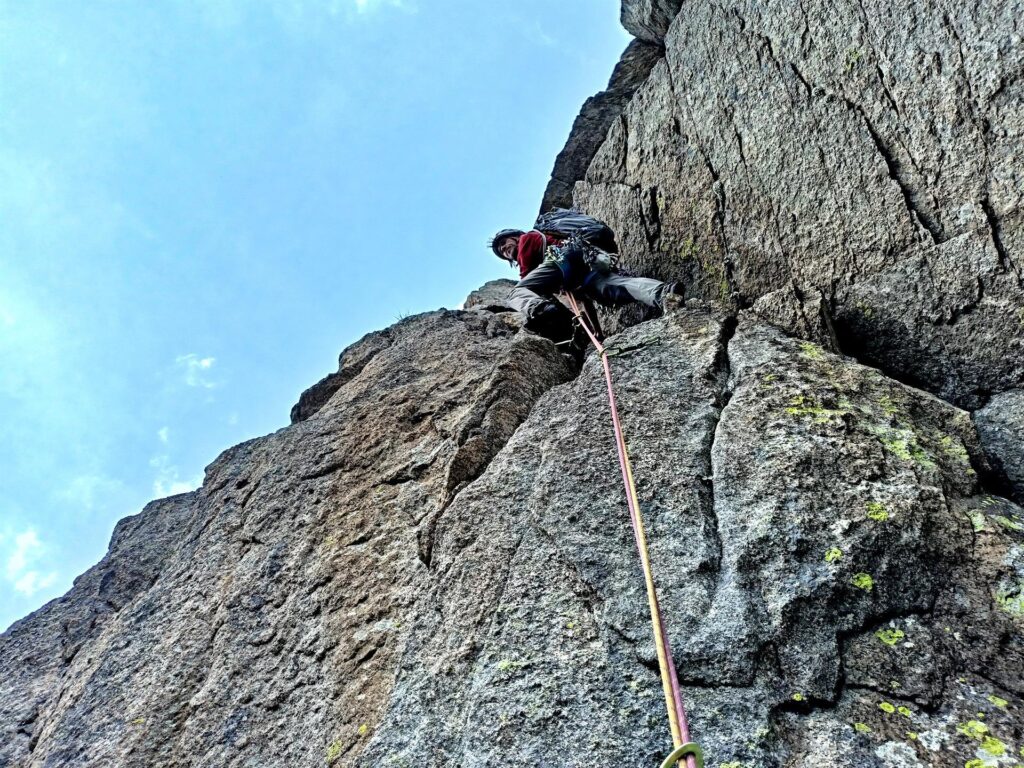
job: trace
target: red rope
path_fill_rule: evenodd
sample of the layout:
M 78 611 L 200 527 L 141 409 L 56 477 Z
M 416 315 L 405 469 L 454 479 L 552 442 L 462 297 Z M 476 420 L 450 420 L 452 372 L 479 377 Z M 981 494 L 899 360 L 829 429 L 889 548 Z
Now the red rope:
M 688 720 L 671 651 L 668 635 L 663 620 L 647 549 L 646 538 L 627 449 L 615 399 L 610 365 L 606 349 L 589 326 L 574 296 L 568 292 L 568 299 L 578 321 L 601 358 L 605 376 L 619 462 L 635 541 L 644 571 L 657 645 L 664 650 L 658 654 L 674 746 L 678 747 L 690 741 Z M 696 768 L 697 764 L 693 755 L 687 755 L 687 768 Z

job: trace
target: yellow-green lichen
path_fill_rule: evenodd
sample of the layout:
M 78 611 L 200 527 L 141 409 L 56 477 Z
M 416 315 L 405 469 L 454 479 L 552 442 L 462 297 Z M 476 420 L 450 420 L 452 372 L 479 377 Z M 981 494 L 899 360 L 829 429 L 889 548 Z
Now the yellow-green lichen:
M 993 515 L 992 518 L 994 520 L 1004 527 L 1010 530 L 1019 532 L 1020 531 L 1024 531 L 1024 525 L 1007 516 Z
M 801 395 L 796 395 L 790 401 L 790 405 L 784 409 L 787 414 L 800 417 L 813 417 L 814 423 L 828 423 L 832 418 L 844 416 L 850 411 L 843 409 L 834 409 L 823 407 L 812 398 Z
M 328 763 L 332 763 L 340 757 L 343 751 L 343 743 L 339 740 L 335 740 L 326 748 L 326 760 Z
M 904 438 L 882 438 L 883 447 L 898 458 L 907 461 L 911 460 L 911 455 L 908 441 Z
M 792 699 L 797 702 L 802 702 L 806 699 L 805 698 L 802 693 L 797 692 L 792 695 Z
M 990 694 L 987 698 L 990 703 L 997 707 L 1002 708 L 1006 708 L 1009 702 L 1007 700 L 993 694 Z
M 874 581 L 871 575 L 867 573 L 861 572 L 853 575 L 851 582 L 854 586 L 869 592 L 872 591 L 874 585 Z
M 985 736 L 982 741 L 981 748 L 984 751 L 996 757 L 1001 757 L 1007 753 L 1007 746 L 1003 741 L 991 736 Z
M 906 737 L 911 740 L 917 740 L 918 738 L 918 733 L 910 731 L 906 732 Z
M 843 556 L 843 552 L 839 548 L 833 547 L 828 550 L 825 554 L 824 559 L 827 563 L 832 563 L 840 561 Z
M 503 674 L 510 674 L 514 671 L 528 665 L 529 661 L 518 661 L 506 658 L 498 661 L 496 665 L 497 670 Z
M 897 707 L 897 712 L 901 715 L 905 717 L 910 718 L 912 714 L 912 712 L 908 707 L 904 706 Z
M 866 724 L 862 722 L 857 722 L 853 724 L 853 728 L 859 733 L 871 733 L 872 729 Z
M 890 646 L 894 646 L 899 642 L 905 638 L 905 633 L 899 629 L 893 628 L 891 629 L 884 629 L 875 632 L 875 636 L 884 643 Z
M 894 714 L 896 710 L 896 706 L 886 701 L 884 701 L 878 704 L 878 708 L 888 714 Z
M 726 763 L 721 763 L 719 768 L 745 768 L 743 764 L 737 761 L 734 761 Z
M 898 407 L 893 402 L 891 398 L 887 395 L 884 395 L 879 398 L 878 403 L 885 414 L 891 417 L 898 412 Z
M 847 48 L 845 54 L 845 68 L 848 73 L 858 66 L 863 54 L 858 48 L 852 46 Z
M 679 256 L 680 260 L 685 262 L 691 259 L 695 259 L 697 255 L 697 251 L 694 239 L 693 237 L 688 237 L 683 243 Z
M 369 730 L 369 726 L 366 724 L 361 724 L 357 731 L 359 736 L 365 736 Z
M 876 435 L 885 450 L 897 458 L 906 461 L 912 461 L 924 468 L 935 469 L 936 465 L 931 455 L 919 444 L 917 435 L 911 430 L 903 428 L 897 428 L 886 425 L 871 424 L 864 426 L 868 431 Z
M 962 734 L 970 738 L 980 740 L 984 738 L 989 732 L 988 726 L 978 720 L 971 720 L 957 726 L 957 731 Z
M 1000 609 L 1014 616 L 1024 616 L 1024 582 L 1015 585 L 1013 584 L 998 589 L 994 596 L 996 603 Z
M 986 517 L 984 513 L 979 510 L 972 510 L 967 514 L 971 522 L 974 532 L 981 532 L 987 530 L 986 523 Z
M 806 357 L 815 360 L 820 360 L 824 358 L 824 353 L 820 346 L 808 341 L 803 341 L 799 344 L 802 354 Z
M 970 456 L 963 442 L 948 435 L 944 435 L 939 438 L 939 445 L 943 452 L 960 463 L 970 465 Z
M 890 515 L 887 509 L 882 503 L 875 501 L 867 502 L 866 509 L 866 515 L 869 519 L 880 522 L 888 520 Z
M 985 768 L 985 763 L 982 759 L 975 758 L 968 761 L 964 764 L 965 768 Z

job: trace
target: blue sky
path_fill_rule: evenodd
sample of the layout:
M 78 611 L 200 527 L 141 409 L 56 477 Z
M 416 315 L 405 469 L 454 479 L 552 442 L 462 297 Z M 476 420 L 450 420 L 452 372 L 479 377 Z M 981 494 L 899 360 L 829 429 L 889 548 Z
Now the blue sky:
M 72 579 L 103 556 L 115 521 L 138 511 L 147 500 L 198 486 L 204 466 L 228 446 L 284 426 L 300 392 L 333 369 L 342 347 L 406 314 L 457 304 L 486 279 L 512 274 L 482 247 L 494 229 L 531 224 L 553 163 L 584 98 L 603 88 L 629 36 L 618 26 L 618 0 L 324 0 L 0 1 L 0 599 L 0 629 L 69 589 Z

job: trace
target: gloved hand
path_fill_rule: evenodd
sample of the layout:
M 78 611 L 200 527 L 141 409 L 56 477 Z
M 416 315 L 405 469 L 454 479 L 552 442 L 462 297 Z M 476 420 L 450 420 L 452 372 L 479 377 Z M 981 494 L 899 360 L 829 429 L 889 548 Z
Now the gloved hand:
M 587 245 L 577 238 L 571 238 L 560 247 L 557 263 L 563 274 L 564 285 L 569 290 L 574 290 L 580 286 L 590 270 L 587 260 Z

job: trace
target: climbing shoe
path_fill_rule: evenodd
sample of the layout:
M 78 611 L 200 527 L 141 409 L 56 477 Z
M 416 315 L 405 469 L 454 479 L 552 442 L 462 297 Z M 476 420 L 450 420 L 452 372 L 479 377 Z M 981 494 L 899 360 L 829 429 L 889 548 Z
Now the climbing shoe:
M 557 342 L 564 341 L 573 337 L 573 317 L 570 311 L 559 302 L 547 301 L 538 306 L 531 312 L 524 325 L 527 330 Z

